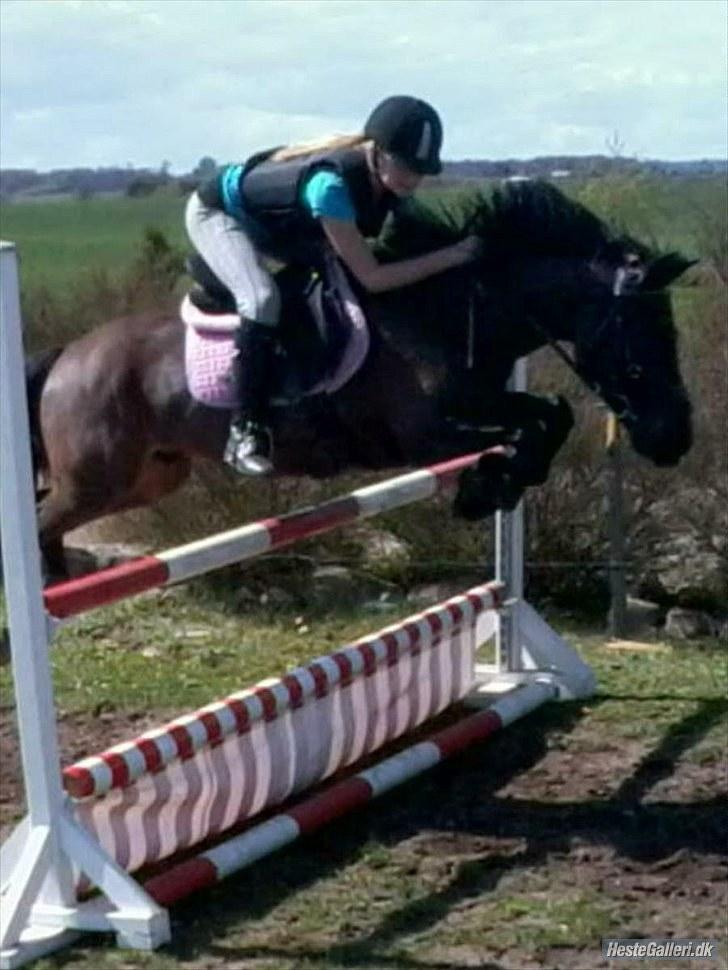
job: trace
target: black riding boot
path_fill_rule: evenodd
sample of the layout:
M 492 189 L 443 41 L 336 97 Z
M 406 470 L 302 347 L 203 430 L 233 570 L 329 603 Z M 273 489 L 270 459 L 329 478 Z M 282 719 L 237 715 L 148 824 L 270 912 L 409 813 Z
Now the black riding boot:
M 275 327 L 244 319 L 235 337 L 237 352 L 233 359 L 232 374 L 239 407 L 233 413 L 228 440 L 223 460 L 241 474 L 264 475 L 271 471 L 272 438 L 266 423 L 266 417 Z

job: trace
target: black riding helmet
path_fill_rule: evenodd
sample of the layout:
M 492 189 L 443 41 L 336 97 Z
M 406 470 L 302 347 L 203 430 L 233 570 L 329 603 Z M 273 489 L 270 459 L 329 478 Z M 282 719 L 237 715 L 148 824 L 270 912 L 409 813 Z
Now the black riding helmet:
M 440 158 L 443 136 L 442 124 L 438 114 L 431 105 L 415 97 L 399 95 L 390 97 L 381 102 L 371 113 L 364 126 L 364 134 L 373 140 L 378 147 L 400 159 L 411 169 L 420 174 L 438 174 L 442 169 Z

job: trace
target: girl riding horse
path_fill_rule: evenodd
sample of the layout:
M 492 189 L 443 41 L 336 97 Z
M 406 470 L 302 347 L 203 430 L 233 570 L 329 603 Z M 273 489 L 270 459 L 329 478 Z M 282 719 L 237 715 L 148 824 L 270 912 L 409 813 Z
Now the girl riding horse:
M 442 125 L 438 114 L 428 103 L 410 96 L 391 96 L 380 103 L 369 116 L 361 134 L 329 139 L 318 143 L 257 153 L 244 164 L 228 165 L 191 195 L 186 211 L 186 227 L 191 243 L 234 296 L 241 323 L 237 334 L 233 373 L 238 408 L 233 413 L 224 460 L 242 474 L 257 475 L 271 471 L 272 439 L 264 417 L 272 352 L 281 306 L 278 288 L 265 258 L 321 268 L 324 247 L 329 247 L 368 293 L 399 288 L 473 260 L 480 250 L 480 240 L 475 236 L 413 258 L 380 265 L 365 240 L 378 235 L 386 218 L 400 199 L 412 195 L 424 175 L 441 172 Z

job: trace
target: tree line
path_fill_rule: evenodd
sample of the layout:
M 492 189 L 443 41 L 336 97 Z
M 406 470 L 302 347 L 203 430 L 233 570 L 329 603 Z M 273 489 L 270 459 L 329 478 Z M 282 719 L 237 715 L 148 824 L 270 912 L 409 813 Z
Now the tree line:
M 99 194 L 125 194 L 132 197 L 143 197 L 163 187 L 171 187 L 185 194 L 218 170 L 218 161 L 205 155 L 190 172 L 180 175 L 172 175 L 170 162 L 165 160 L 157 169 L 135 167 L 130 164 L 123 167 L 69 168 L 40 172 L 33 169 L 0 169 L 0 197 L 7 199 L 51 195 L 72 195 L 82 199 Z M 485 159 L 468 159 L 444 162 L 443 174 L 438 179 L 439 184 L 473 179 L 561 177 L 595 178 L 613 175 L 639 175 L 652 174 L 673 177 L 711 176 L 728 173 L 728 163 L 721 159 L 682 161 L 641 160 L 611 155 L 566 156 L 559 155 L 522 159 L 489 160 Z

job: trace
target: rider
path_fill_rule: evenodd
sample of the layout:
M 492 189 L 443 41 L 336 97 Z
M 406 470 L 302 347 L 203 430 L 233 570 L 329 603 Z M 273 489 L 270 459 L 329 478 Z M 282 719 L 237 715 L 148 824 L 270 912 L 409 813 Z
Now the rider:
M 280 311 L 280 294 L 265 261 L 265 257 L 316 266 L 326 242 L 367 292 L 377 292 L 404 286 L 474 259 L 480 244 L 475 236 L 417 257 L 380 265 L 364 239 L 378 236 L 385 218 L 399 199 L 412 194 L 424 175 L 441 172 L 442 123 L 434 108 L 418 98 L 400 95 L 386 98 L 371 113 L 360 135 L 334 137 L 320 142 L 259 153 L 243 164 L 228 165 L 191 195 L 186 212 L 186 228 L 193 245 L 234 296 L 241 321 L 236 340 L 233 374 L 239 406 L 233 416 L 224 460 L 241 473 L 257 475 L 271 471 L 272 440 L 264 418 L 273 342 Z

